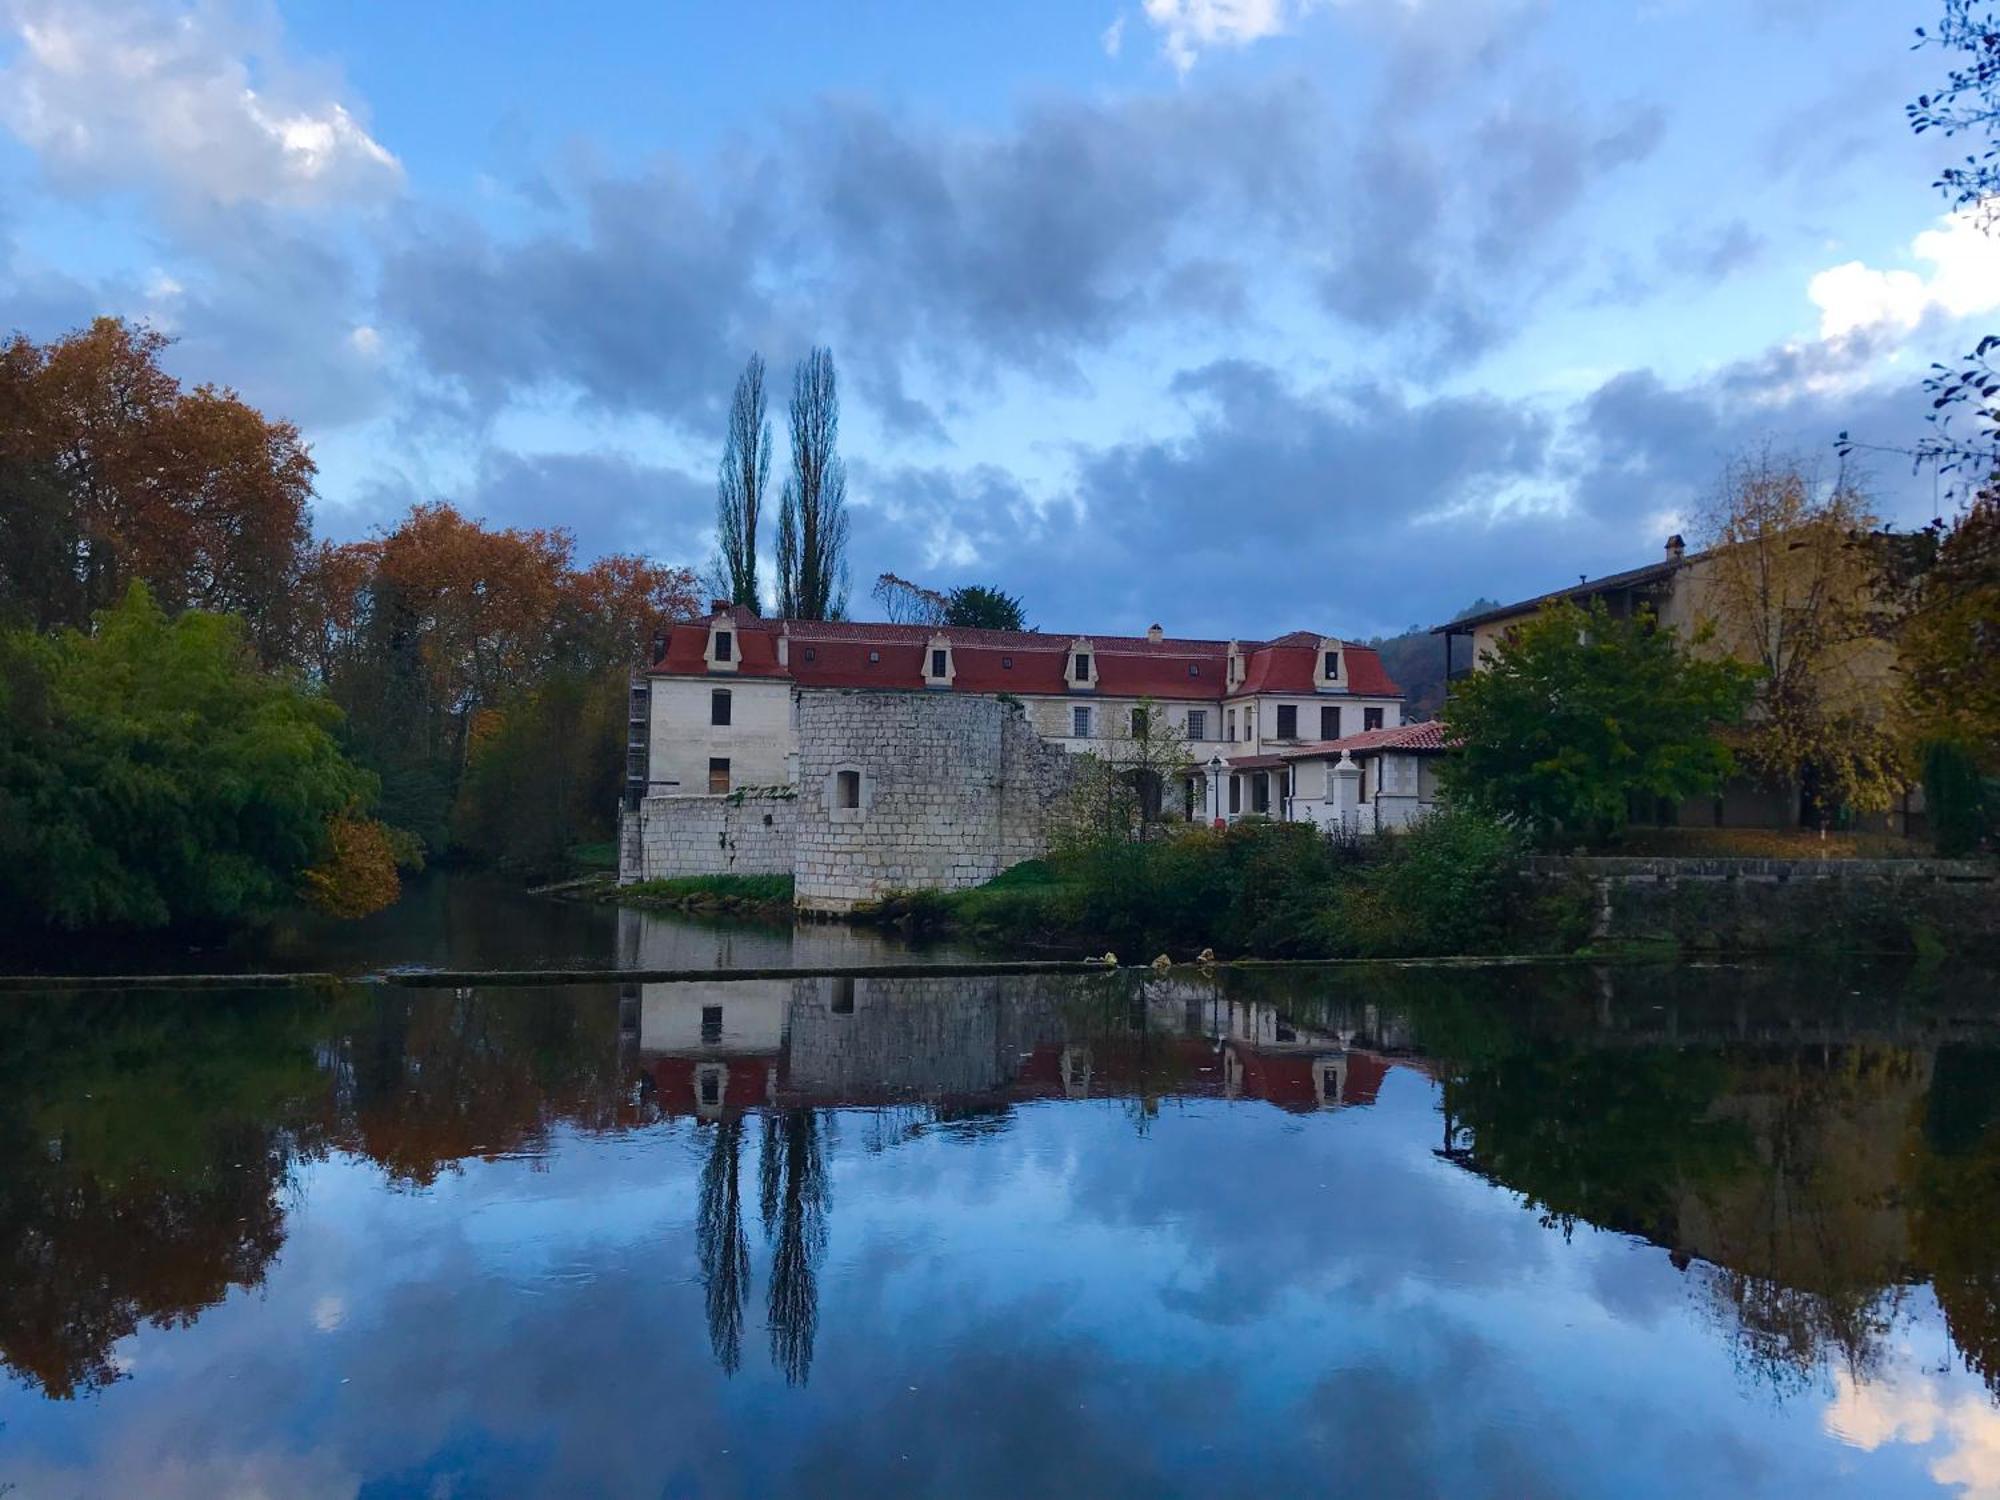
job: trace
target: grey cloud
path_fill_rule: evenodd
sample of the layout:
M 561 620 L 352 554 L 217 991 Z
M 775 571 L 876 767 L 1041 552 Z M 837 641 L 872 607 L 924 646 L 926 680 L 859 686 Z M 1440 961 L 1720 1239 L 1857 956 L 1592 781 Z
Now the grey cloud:
M 1663 238 L 1657 249 L 1661 264 L 1667 271 L 1703 282 L 1716 282 L 1756 262 L 1763 255 L 1767 241 L 1740 217 L 1723 224 L 1698 232 L 1678 231 Z
M 1246 324 L 1257 292 L 1276 293 L 1297 276 L 1342 319 L 1460 354 L 1496 341 L 1520 322 L 1526 254 L 1577 208 L 1590 184 L 1646 154 L 1661 128 L 1658 112 L 1632 108 L 1601 120 L 1582 107 L 1532 112 L 1466 106 L 1463 118 L 1397 123 L 1385 110 L 1350 151 L 1346 112 L 1311 80 L 1285 75 L 1102 102 L 1055 96 L 1029 106 L 1005 129 L 943 131 L 862 100 L 824 99 L 704 162 L 661 161 L 629 177 L 570 161 L 560 190 L 539 176 L 532 232 L 505 236 L 469 220 L 434 219 L 406 229 L 386 253 L 379 296 L 387 319 L 407 329 L 419 359 L 474 414 L 552 390 L 706 429 L 747 347 L 782 358 L 812 342 L 835 343 L 856 393 L 894 434 L 947 442 L 950 411 L 923 389 L 978 392 L 1006 373 L 1067 387 L 1082 383 L 1082 357 L 1150 327 Z
M 1223 636 L 1315 627 L 1352 635 L 1398 630 L 1411 619 L 1444 620 L 1473 598 L 1530 596 L 1583 573 L 1609 572 L 1652 558 L 1661 540 L 1645 531 L 1662 513 L 1688 513 L 1708 494 L 1729 457 L 1766 443 L 1835 464 L 1831 443 L 1843 428 L 1872 443 L 1905 444 L 1922 431 L 1923 395 L 1913 386 L 1853 386 L 1871 356 L 1862 346 L 1781 348 L 1679 386 L 1644 368 L 1617 375 L 1565 410 L 1483 394 L 1420 399 L 1365 381 L 1307 390 L 1260 363 L 1228 360 L 1183 373 L 1169 383 L 1193 418 L 1188 434 L 1079 451 L 1073 484 L 1039 497 L 995 470 L 869 469 L 855 526 L 856 576 L 886 567 L 939 582 L 990 581 L 1025 595 L 1030 618 L 1050 628 L 1140 629 L 1157 618 L 1177 632 Z M 1930 492 L 1891 457 L 1871 477 L 1885 516 L 1909 523 L 1929 516 Z M 934 543 L 950 537 L 978 558 L 972 567 L 941 567 Z
M 586 559 L 609 553 L 636 553 L 670 562 L 697 566 L 708 557 L 715 495 L 713 479 L 609 450 L 581 453 L 522 453 L 498 449 L 485 452 L 471 484 L 441 493 L 402 475 L 377 482 L 343 518 L 347 532 L 391 524 L 414 503 L 443 500 L 493 526 L 531 528 L 562 525 L 575 535 L 578 555 Z

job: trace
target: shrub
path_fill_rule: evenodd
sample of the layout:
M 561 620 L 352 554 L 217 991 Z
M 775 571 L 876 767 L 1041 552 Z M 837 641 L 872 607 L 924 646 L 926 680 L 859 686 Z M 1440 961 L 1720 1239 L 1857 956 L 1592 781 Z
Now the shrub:
M 1518 869 L 1522 850 L 1519 837 L 1504 825 L 1470 812 L 1447 811 L 1433 814 L 1388 842 L 1384 857 L 1358 881 L 1343 888 L 1317 926 L 1318 935 L 1332 948 L 1359 956 L 1404 956 L 1495 952 L 1507 947 L 1513 919 L 1522 905 Z
M 1961 745 L 1951 740 L 1935 740 L 1924 748 L 1923 782 L 1934 851 L 1941 856 L 1958 857 L 1974 852 L 1993 839 L 1994 805 L 1988 784 L 1983 780 L 1973 756 Z

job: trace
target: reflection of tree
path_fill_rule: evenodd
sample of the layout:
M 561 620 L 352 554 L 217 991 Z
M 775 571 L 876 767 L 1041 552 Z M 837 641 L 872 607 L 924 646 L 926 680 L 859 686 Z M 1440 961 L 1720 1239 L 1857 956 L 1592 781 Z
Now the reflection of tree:
M 78 997 L 0 1007 L 0 1359 L 57 1399 L 101 1388 L 119 1377 L 112 1346 L 143 1324 L 186 1325 L 236 1287 L 258 1285 L 285 1236 L 282 1190 L 296 1156 L 315 1149 L 313 1138 L 285 1127 L 286 1105 L 311 1093 L 314 1077 L 310 1032 L 317 1004 L 284 996 Z
M 1726 1076 L 1718 1060 L 1704 1054 L 1663 1049 L 1592 1050 L 1555 1042 L 1452 1066 L 1443 1087 L 1443 1108 L 1455 1134 L 1469 1140 L 1469 1157 L 1480 1171 L 1525 1196 L 1546 1222 L 1568 1235 L 1579 1221 L 1674 1242 L 1680 1198 L 1690 1184 L 1736 1172 L 1748 1161 L 1748 1141 L 1742 1126 L 1710 1117 Z
M 1911 1230 L 1915 1252 L 1931 1271 L 1935 1291 L 1951 1335 L 1967 1364 L 2000 1397 L 2000 1047 L 1946 1046 L 1937 1055 L 1915 1166 Z
M 760 1204 L 766 1236 L 774 1240 L 767 1305 L 772 1357 L 790 1384 L 803 1384 L 809 1373 L 817 1327 L 818 1302 L 817 1271 L 826 1246 L 830 1198 L 820 1117 L 811 1109 L 790 1109 L 765 1113 L 760 1154 Z
M 336 1144 L 369 1156 L 396 1177 L 422 1185 L 466 1157 L 494 1157 L 544 1149 L 550 1127 L 559 1122 L 599 1131 L 639 1121 L 619 1050 L 616 1005 L 609 997 L 554 988 L 455 993 L 440 990 L 387 992 L 359 1024 L 339 1037 L 333 1050 L 332 1130 Z
M 740 1365 L 742 1320 L 750 1272 L 748 1239 L 744 1228 L 739 1169 L 743 1122 L 741 1114 L 731 1114 L 716 1122 L 701 1179 L 697 1231 L 710 1341 L 715 1357 L 726 1373 L 733 1374 Z

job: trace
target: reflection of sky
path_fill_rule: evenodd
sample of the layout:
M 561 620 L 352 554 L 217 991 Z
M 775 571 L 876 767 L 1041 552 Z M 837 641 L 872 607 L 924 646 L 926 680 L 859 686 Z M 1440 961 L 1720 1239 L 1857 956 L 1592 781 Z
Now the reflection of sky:
M 391 1189 L 371 1164 L 341 1159 L 303 1171 L 286 1245 L 261 1289 L 237 1294 L 188 1329 L 146 1330 L 119 1345 L 131 1377 L 92 1400 L 50 1405 L 15 1386 L 0 1394 L 0 1479 L 23 1497 L 76 1494 L 355 1496 L 488 1493 L 701 1495 L 1344 1494 L 1991 1494 L 2000 1480 L 2000 1416 L 1976 1381 L 1935 1370 L 1945 1333 L 1923 1297 L 1876 1386 L 1846 1377 L 1786 1400 L 1749 1384 L 1661 1251 L 1608 1233 L 1545 1231 L 1514 1197 L 1435 1159 L 1435 1091 L 1415 1073 L 1394 1072 L 1374 1108 L 1296 1117 L 1255 1102 L 1167 1102 L 1142 1135 L 1130 1101 L 1036 1103 L 990 1134 L 932 1129 L 880 1151 L 865 1115 L 837 1119 L 816 1361 L 804 1389 L 787 1388 L 768 1360 L 762 1323 L 768 1249 L 756 1220 L 755 1128 L 746 1131 L 742 1184 L 754 1266 L 742 1371 L 726 1380 L 710 1359 L 694 1240 L 696 1185 L 711 1135 L 686 1123 L 610 1139 L 557 1132 L 543 1156 L 467 1165 L 424 1190 Z

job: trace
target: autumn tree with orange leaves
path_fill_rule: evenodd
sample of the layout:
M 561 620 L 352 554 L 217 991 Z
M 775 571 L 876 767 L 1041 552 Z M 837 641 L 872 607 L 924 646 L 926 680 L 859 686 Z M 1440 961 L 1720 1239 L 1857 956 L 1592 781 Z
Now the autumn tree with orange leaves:
M 292 650 L 292 598 L 308 543 L 307 507 L 316 468 L 295 426 L 266 418 L 225 387 L 185 388 L 160 365 L 167 337 L 113 318 L 98 318 L 90 327 L 42 346 L 18 335 L 0 349 L 0 561 L 0 609 L 39 629 L 85 625 L 93 612 L 122 600 L 129 582 L 142 581 L 167 611 L 195 608 L 238 616 L 266 665 L 286 661 Z

